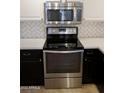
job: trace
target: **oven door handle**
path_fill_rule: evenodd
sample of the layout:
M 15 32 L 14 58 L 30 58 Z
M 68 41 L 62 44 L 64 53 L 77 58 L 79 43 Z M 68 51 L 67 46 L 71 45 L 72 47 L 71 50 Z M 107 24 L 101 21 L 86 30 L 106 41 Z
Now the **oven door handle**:
M 44 53 L 48 52 L 49 53 L 74 53 L 79 52 L 83 52 L 85 50 L 80 50 L 68 51 L 55 51 L 47 50 L 43 50 Z

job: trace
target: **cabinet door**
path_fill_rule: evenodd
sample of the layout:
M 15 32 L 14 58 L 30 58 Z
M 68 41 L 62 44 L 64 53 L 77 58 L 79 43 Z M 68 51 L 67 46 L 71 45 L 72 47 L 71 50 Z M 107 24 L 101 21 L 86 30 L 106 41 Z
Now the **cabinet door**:
M 21 19 L 26 19 L 30 18 L 33 19 L 31 18 L 39 19 L 43 18 L 43 12 L 44 8 L 43 10 L 43 4 L 44 0 L 20 0 L 20 13 Z
M 39 61 L 23 61 L 22 63 L 21 61 L 20 68 L 20 85 L 23 86 L 36 86 L 43 85 L 44 84 L 44 80 L 43 67 L 43 63 Z
M 42 56 L 43 56 L 42 50 L 36 49 L 28 49 L 24 50 L 20 50 L 20 85 L 23 86 L 34 86 L 43 85 L 44 83 L 44 77 L 43 64 L 43 60 Z
M 100 49 L 85 49 L 84 52 L 83 67 L 83 80 L 82 78 L 83 83 L 89 83 L 102 84 L 100 83 L 104 84 L 104 54 L 100 51 L 98 50 Z
M 94 20 L 104 20 L 104 0 L 84 0 L 84 17 L 85 19 Z
M 97 82 L 95 83 L 100 84 L 104 84 L 104 55 L 103 54 L 99 52 L 99 57 L 98 55 L 99 58 L 97 62 Z
M 82 82 L 85 83 L 95 83 L 96 82 L 97 70 L 97 66 L 96 68 L 97 65 L 96 60 L 90 57 L 90 58 L 85 57 L 84 59 L 83 66 L 83 77 Z

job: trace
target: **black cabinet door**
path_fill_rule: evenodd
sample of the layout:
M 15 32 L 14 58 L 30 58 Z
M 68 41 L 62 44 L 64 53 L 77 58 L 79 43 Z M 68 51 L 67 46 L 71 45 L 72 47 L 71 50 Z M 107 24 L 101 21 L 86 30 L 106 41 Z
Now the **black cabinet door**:
M 105 82 L 104 81 L 104 54 L 98 49 L 85 49 L 84 51 L 83 66 L 83 76 L 82 83 L 95 83 L 96 84 Z
M 97 62 L 97 78 L 96 76 L 97 82 L 95 83 L 100 84 L 104 84 L 104 57 L 99 57 L 99 60 Z
M 92 58 L 86 58 L 85 56 L 83 66 L 83 78 L 82 82 L 85 83 L 92 83 L 96 82 L 97 71 L 96 73 L 97 70 L 97 66 L 96 68 L 97 65 L 95 61 L 94 63 L 95 60 Z
M 42 50 L 30 49 L 26 50 L 21 50 L 20 53 L 20 85 L 23 86 L 36 86 L 43 85 L 44 83 L 44 78 L 43 63 Z
M 34 61 L 27 62 L 29 61 L 27 61 L 23 61 L 22 63 L 21 61 L 20 68 L 20 82 L 21 86 L 34 86 L 43 85 L 44 83 L 44 79 L 43 76 L 44 78 L 43 73 L 43 66 L 42 62 L 38 61 L 40 62 L 36 61 L 38 62 Z

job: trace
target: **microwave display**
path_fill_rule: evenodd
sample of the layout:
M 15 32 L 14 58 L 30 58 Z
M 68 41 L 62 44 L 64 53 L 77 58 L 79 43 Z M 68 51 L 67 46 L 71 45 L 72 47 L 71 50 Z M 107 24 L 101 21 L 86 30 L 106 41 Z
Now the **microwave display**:
M 48 21 L 73 21 L 73 10 L 71 9 L 58 9 L 56 10 L 52 9 L 48 9 L 47 11 L 47 15 Z

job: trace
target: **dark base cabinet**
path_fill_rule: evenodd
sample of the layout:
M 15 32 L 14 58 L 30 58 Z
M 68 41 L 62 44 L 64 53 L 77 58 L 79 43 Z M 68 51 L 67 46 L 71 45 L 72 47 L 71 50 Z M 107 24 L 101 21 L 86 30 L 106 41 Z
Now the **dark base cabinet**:
M 84 51 L 83 66 L 83 74 L 82 83 L 84 84 L 88 83 L 101 84 L 103 85 L 104 83 L 104 54 L 98 49 L 85 49 Z
M 42 54 L 42 50 L 21 50 L 20 55 L 20 85 L 23 86 L 37 86 L 44 85 L 44 76 L 43 72 L 44 74 L 43 67 Z
M 83 83 L 94 83 L 95 82 L 96 72 L 96 63 L 91 62 L 92 59 L 88 60 L 87 59 L 87 63 L 86 60 L 83 64 L 83 81 L 82 79 Z

